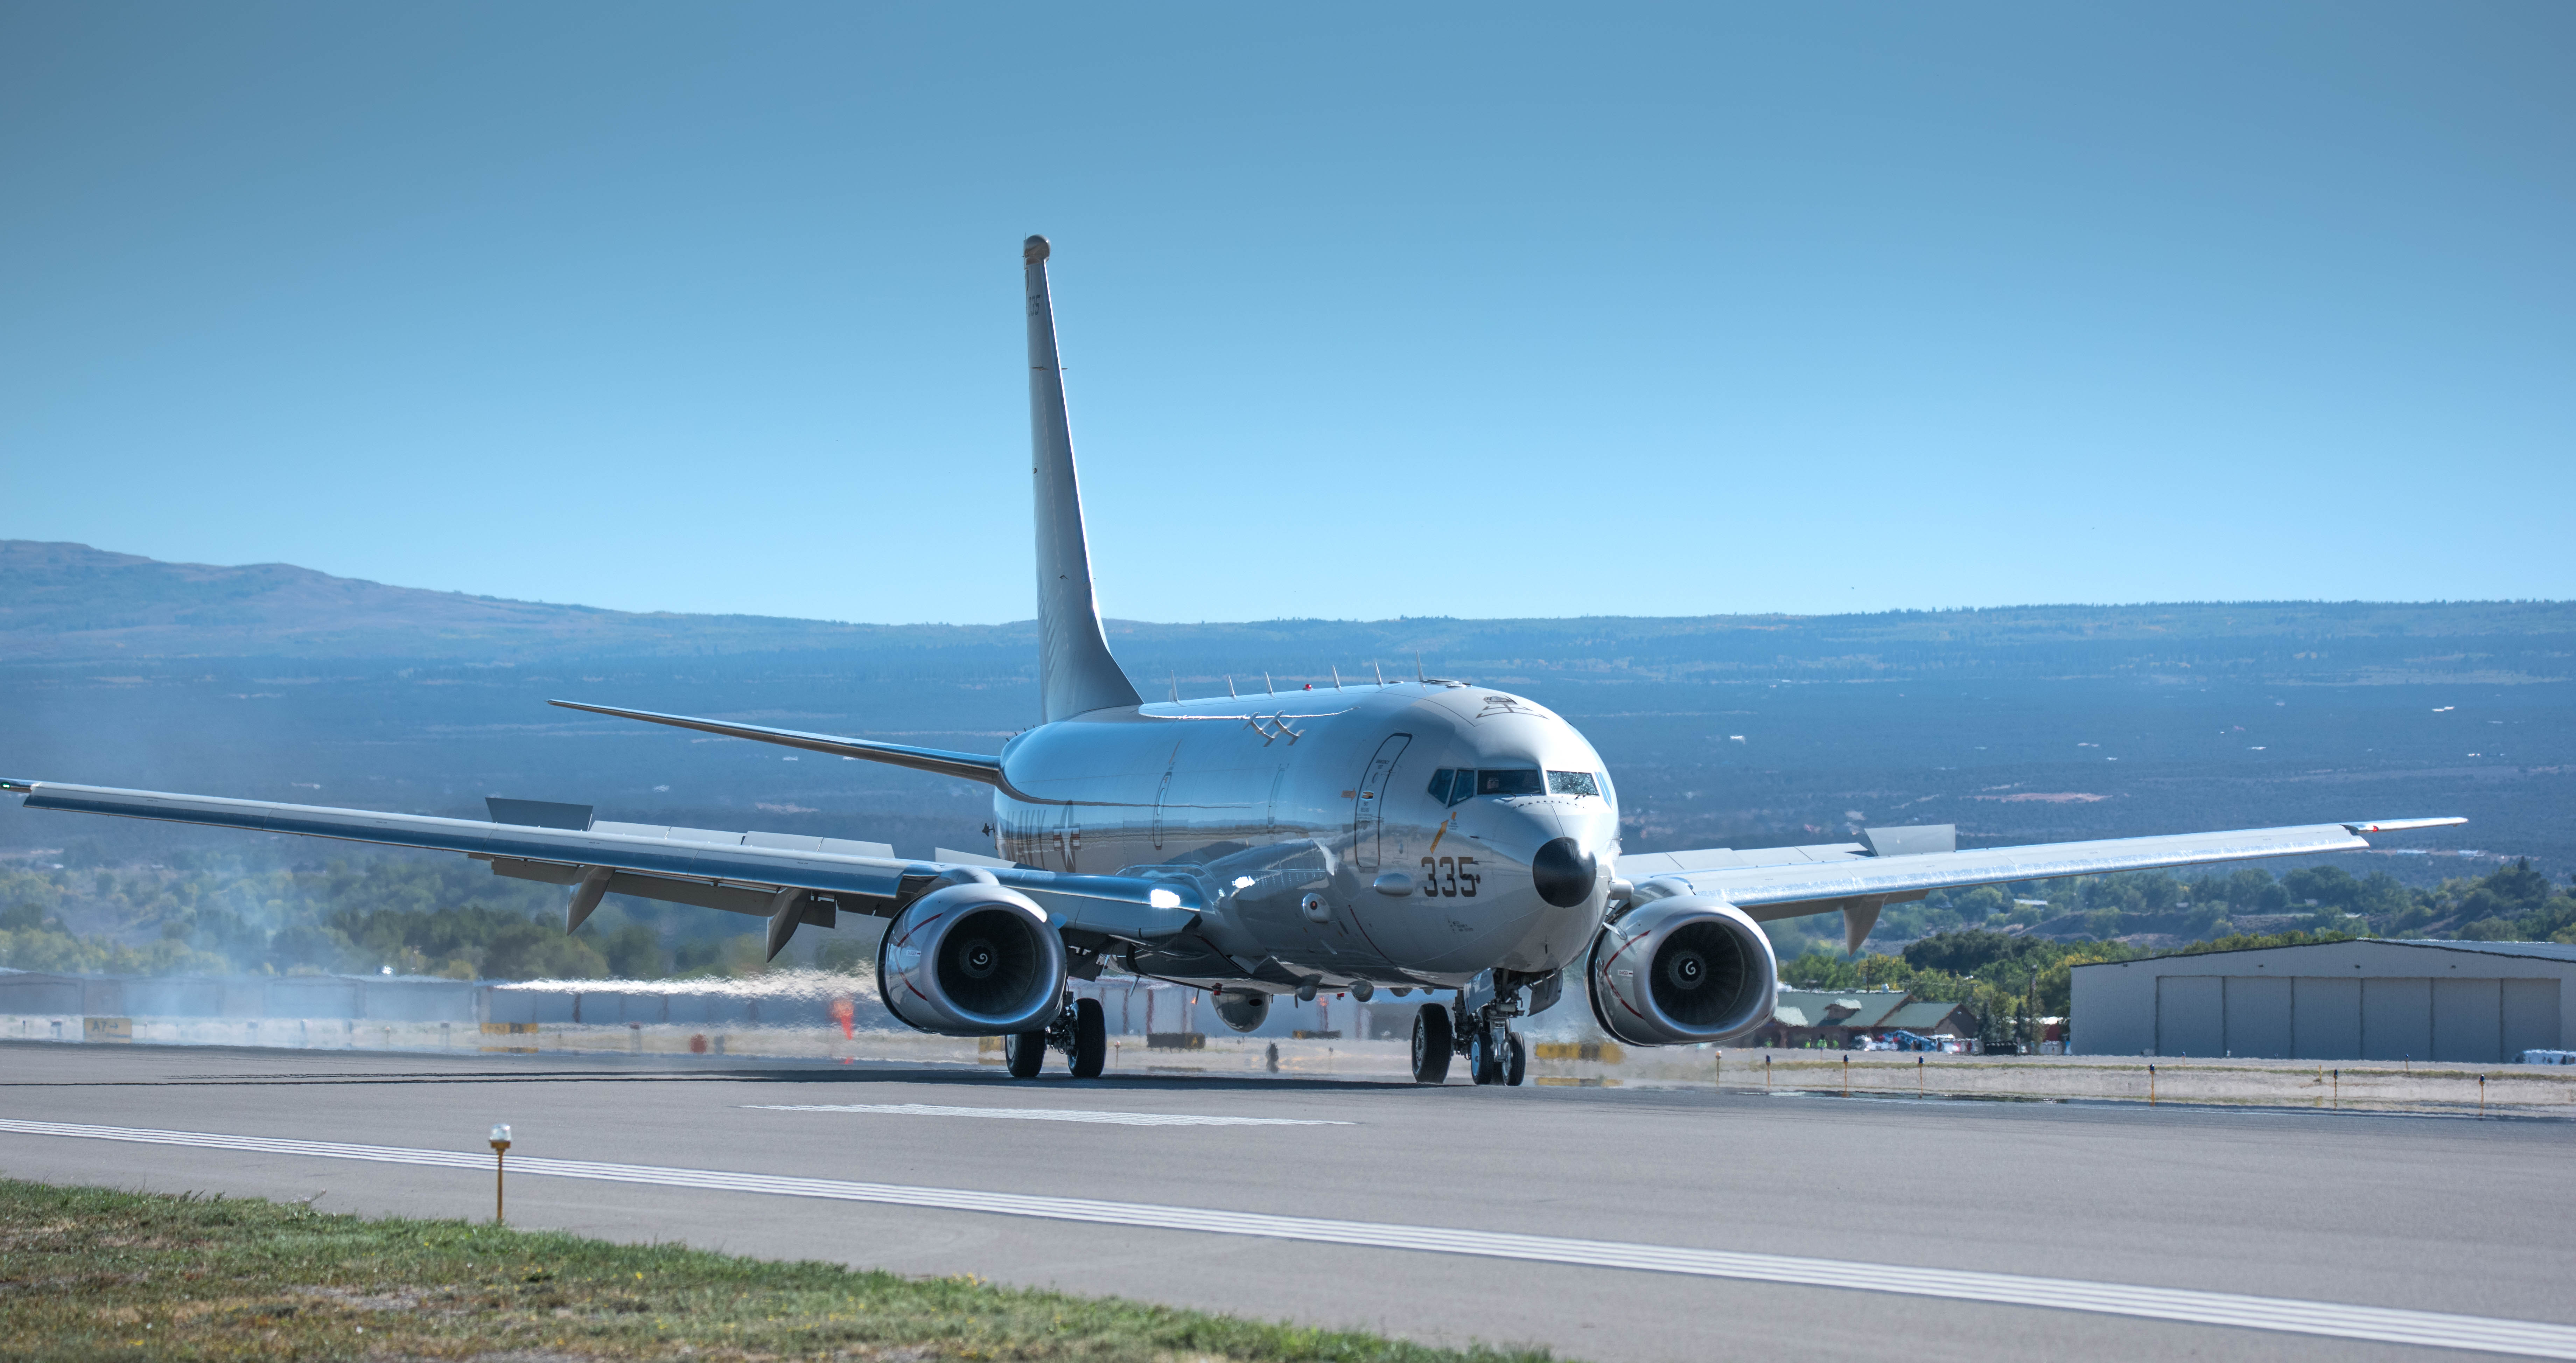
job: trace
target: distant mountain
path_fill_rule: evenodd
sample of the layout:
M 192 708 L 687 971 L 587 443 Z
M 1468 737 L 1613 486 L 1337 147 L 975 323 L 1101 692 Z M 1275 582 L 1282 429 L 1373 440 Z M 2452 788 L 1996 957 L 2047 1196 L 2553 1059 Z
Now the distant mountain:
M 1519 679 L 1739 682 L 2150 676 L 2350 682 L 2563 680 L 2576 668 L 2576 602 L 2373 603 L 2287 602 L 2029 606 L 1808 617 L 1773 615 L 1649 618 L 1312 620 L 1187 624 L 1108 622 L 1119 656 L 1150 694 L 1154 677 L 1312 680 L 1423 666 L 1501 685 Z M 1031 622 L 984 626 L 854 624 L 744 615 L 634 613 L 387 586 L 280 564 L 227 567 L 169 563 L 67 543 L 0 541 L 0 664 L 283 657 L 495 663 L 830 654 L 833 666 L 948 678 L 1024 677 L 1033 666 L 1035 631 Z
M 1811 842 L 1875 822 L 1955 822 L 1971 845 L 2374 817 L 2465 814 L 2469 828 L 2408 836 L 2365 863 L 2428 879 L 2463 871 L 2474 849 L 2536 855 L 2553 877 L 2575 868 L 2576 604 L 2532 603 L 2070 605 L 1813 617 L 1311 620 L 1200 624 L 1109 623 L 1118 657 L 1148 697 L 1287 691 L 1425 670 L 1532 695 L 1580 726 L 1615 772 L 1634 850 Z M 480 817 L 488 793 L 595 804 L 613 819 L 900 840 L 908 855 L 979 844 L 989 792 L 960 782 L 549 709 L 558 696 L 989 753 L 1038 715 L 1032 626 L 884 626 L 756 617 L 629 613 L 404 589 L 275 564 L 233 568 L 166 563 L 74 545 L 0 542 L 0 774 Z M 0 850 L 93 841 L 115 858 L 234 843 L 238 836 L 17 811 L 0 800 Z
M 941 627 L 884 627 L 761 617 L 623 612 L 382 585 L 283 564 L 224 566 L 171 563 L 69 543 L 0 540 L 0 653 L 15 661 L 124 657 L 302 656 L 440 658 L 564 653 L 650 656 L 668 653 L 755 651 L 927 641 L 947 632 Z

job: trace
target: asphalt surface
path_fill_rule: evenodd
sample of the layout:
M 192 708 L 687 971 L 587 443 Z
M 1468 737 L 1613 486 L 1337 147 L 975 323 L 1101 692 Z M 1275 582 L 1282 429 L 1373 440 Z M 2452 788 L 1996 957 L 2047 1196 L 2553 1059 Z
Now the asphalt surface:
M 481 1152 L 489 1123 L 512 1123 L 516 1157 L 553 1157 L 1848 1260 L 1852 1289 L 1672 1276 L 1667 1273 L 717 1190 L 514 1176 L 509 1220 L 605 1237 L 1060 1287 L 1323 1325 L 1356 1325 L 1434 1342 L 1540 1342 L 1574 1358 L 1655 1363 L 1893 1350 L 1921 1359 L 2466 1357 L 2455 1351 L 1870 1291 L 1872 1263 L 1992 1272 L 2576 1324 L 2564 1268 L 2576 1258 L 2576 1201 L 2566 1177 L 2576 1123 L 2101 1105 L 1769 1097 L 1759 1094 L 1177 1077 L 1012 1082 L 991 1069 L 496 1055 L 460 1056 L 0 1043 L 0 1118 Z M 489 1172 L 0 1132 L 0 1175 L 60 1182 L 304 1199 L 327 1211 L 489 1217 Z M 1293 1120 L 1314 1125 L 1162 1125 L 767 1108 L 762 1105 L 930 1105 Z

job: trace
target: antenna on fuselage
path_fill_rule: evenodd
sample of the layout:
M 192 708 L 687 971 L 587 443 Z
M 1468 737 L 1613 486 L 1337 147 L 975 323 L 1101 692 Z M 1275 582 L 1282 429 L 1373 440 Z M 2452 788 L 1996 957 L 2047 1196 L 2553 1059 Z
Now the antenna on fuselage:
M 1269 673 L 1265 670 L 1265 694 L 1275 694 L 1275 685 Z
M 1343 689 L 1341 681 L 1338 675 L 1337 665 L 1333 665 L 1331 671 L 1334 686 L 1337 691 Z
M 1230 674 L 1226 678 L 1230 698 L 1231 697 L 1237 697 L 1237 692 Z
M 1417 651 L 1417 682 L 1427 685 L 1427 678 L 1424 674 L 1421 654 Z
M 1171 684 L 1170 695 L 1172 702 L 1176 703 L 1181 699 L 1178 695 L 1176 670 L 1172 670 L 1171 675 Z
M 1377 660 L 1373 659 L 1372 665 L 1378 684 L 1382 686 L 1386 685 L 1384 680 L 1382 667 Z

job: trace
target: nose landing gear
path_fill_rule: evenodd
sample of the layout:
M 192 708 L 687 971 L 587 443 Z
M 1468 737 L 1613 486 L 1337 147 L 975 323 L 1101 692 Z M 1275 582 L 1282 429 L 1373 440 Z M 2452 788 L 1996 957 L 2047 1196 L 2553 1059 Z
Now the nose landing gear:
M 1475 1034 L 1471 1039 L 1469 1048 L 1470 1072 L 1475 1083 L 1519 1086 L 1525 1081 L 1528 1046 L 1521 1035 L 1507 1030 L 1498 1023 Z
M 1417 1082 L 1432 1084 L 1445 1083 L 1452 1055 L 1467 1056 L 1470 1076 L 1475 1084 L 1521 1085 L 1525 1080 L 1528 1052 L 1526 1039 L 1508 1029 L 1502 1018 L 1477 1016 L 1462 1035 L 1447 1006 L 1426 1002 L 1416 1015 L 1412 1038 L 1413 1075 Z
M 1417 1082 L 1440 1083 L 1446 1079 L 1448 1053 L 1467 1056 L 1471 1080 L 1477 1084 L 1522 1085 L 1526 1077 L 1529 1043 L 1509 1026 L 1510 1019 L 1543 1011 L 1558 1001 L 1562 972 L 1536 973 L 1496 969 L 1460 991 L 1452 1005 L 1425 1004 L 1416 1019 L 1413 1044 L 1414 1074 Z
M 1104 1070 L 1107 1048 L 1103 1008 L 1097 1000 L 1082 998 L 1060 1012 L 1050 1029 L 1005 1036 L 1004 1050 L 1008 1073 L 1015 1078 L 1033 1078 L 1041 1071 L 1049 1047 L 1066 1053 L 1073 1078 L 1097 1078 Z

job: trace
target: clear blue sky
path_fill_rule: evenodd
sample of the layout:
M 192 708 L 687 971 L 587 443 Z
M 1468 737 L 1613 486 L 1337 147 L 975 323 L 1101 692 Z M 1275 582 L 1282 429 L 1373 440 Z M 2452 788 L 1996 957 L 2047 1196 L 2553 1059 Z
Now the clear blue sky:
M 2069 600 L 2576 597 L 2576 8 L 2563 3 L 1570 7 L 7 3 L 0 18 L 0 537 L 76 540 L 169 560 L 294 563 L 399 584 L 612 606 L 892 621 L 1021 619 L 1032 611 L 1018 241 L 1048 233 L 1104 608 L 1145 620 L 1821 611 Z

